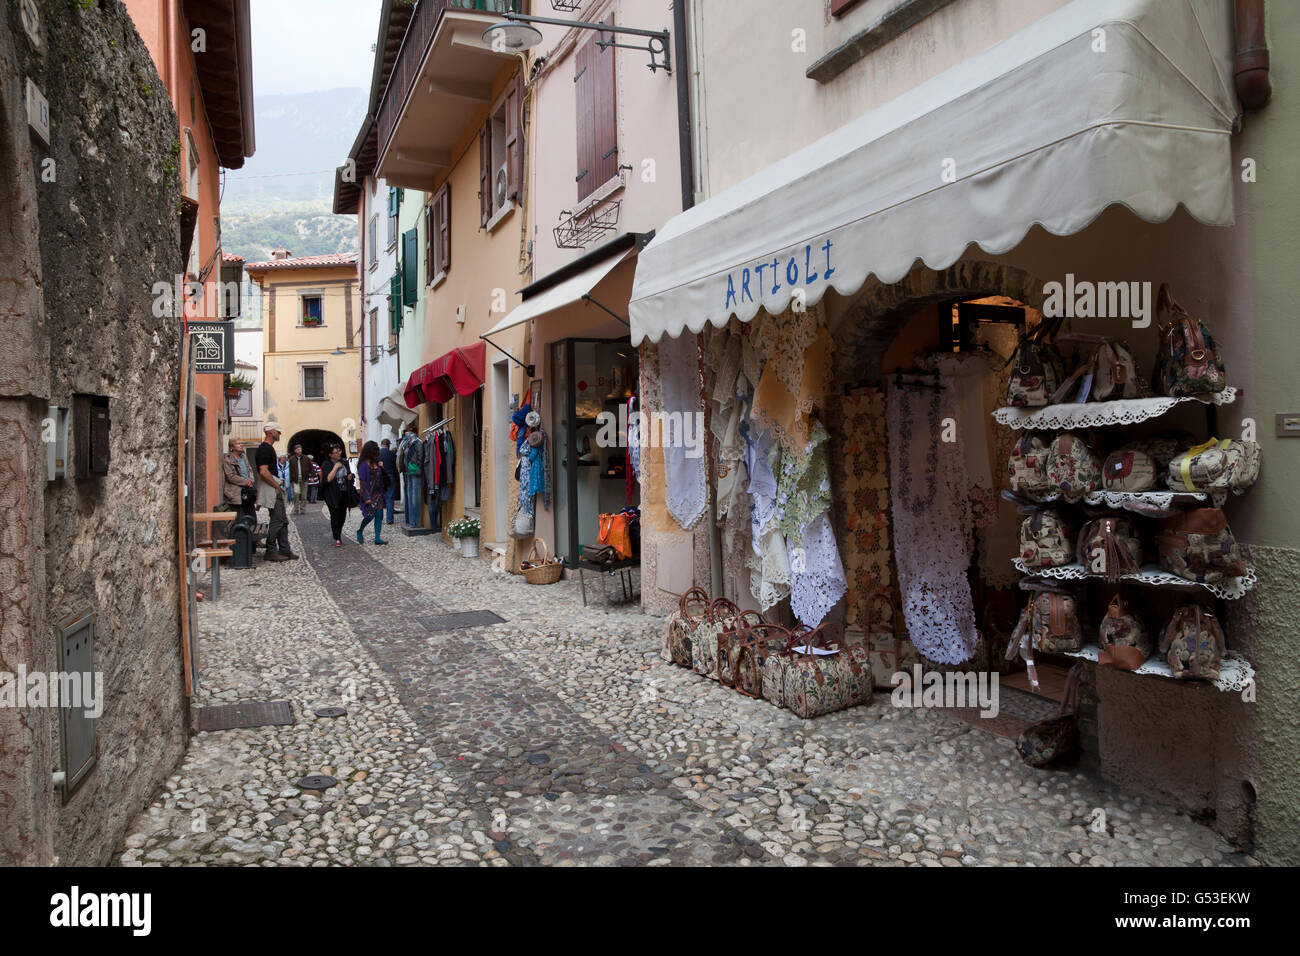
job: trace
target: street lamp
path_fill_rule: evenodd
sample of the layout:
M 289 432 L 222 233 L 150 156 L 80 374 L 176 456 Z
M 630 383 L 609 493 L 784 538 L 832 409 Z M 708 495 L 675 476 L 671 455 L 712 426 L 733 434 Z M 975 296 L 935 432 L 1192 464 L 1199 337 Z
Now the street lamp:
M 367 344 L 351 347 L 363 350 L 382 350 L 386 346 L 375 344 Z M 332 356 L 342 356 L 347 354 L 345 350 L 341 347 L 337 347 L 329 353 Z
M 645 46 L 618 43 L 613 40 L 598 39 L 596 43 L 602 50 L 611 47 L 644 51 L 650 54 L 649 68 L 654 72 L 661 68 L 671 75 L 671 62 L 669 50 L 670 35 L 668 30 L 655 31 L 614 25 L 517 14 L 506 12 L 504 20 L 488 27 L 483 33 L 483 39 L 495 50 L 518 52 L 536 47 L 543 39 L 541 32 L 528 24 L 541 23 L 622 35 L 644 37 L 647 41 Z

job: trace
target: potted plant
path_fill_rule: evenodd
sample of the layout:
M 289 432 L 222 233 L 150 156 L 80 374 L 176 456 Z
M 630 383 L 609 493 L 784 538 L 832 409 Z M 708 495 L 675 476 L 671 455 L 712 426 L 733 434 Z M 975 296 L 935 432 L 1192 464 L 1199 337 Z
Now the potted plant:
M 241 373 L 230 377 L 227 387 L 227 397 L 232 398 L 238 398 L 240 392 L 251 390 L 254 384 L 252 380 Z
M 450 536 L 456 540 L 464 557 L 477 557 L 480 529 L 479 519 L 466 516 L 458 519 L 449 524 L 447 529 Z

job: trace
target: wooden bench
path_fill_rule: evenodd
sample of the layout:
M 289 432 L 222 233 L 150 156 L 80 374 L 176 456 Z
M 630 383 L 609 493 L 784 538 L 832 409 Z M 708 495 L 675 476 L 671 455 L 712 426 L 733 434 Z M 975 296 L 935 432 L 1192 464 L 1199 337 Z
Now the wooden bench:
M 191 553 L 191 558 L 201 558 L 206 566 L 210 566 L 212 578 L 212 601 L 219 600 L 220 582 L 219 570 L 221 558 L 228 558 L 233 556 L 233 551 L 227 547 L 211 548 L 197 547 Z

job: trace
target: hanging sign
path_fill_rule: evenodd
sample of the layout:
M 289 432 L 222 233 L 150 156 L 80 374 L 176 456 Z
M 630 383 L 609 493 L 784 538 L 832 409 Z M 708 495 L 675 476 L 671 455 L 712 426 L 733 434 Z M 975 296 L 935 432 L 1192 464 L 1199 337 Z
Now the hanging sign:
M 191 348 L 191 355 L 196 373 L 217 374 L 234 374 L 234 356 L 233 321 L 217 321 L 215 322 L 191 322 L 188 326 Z

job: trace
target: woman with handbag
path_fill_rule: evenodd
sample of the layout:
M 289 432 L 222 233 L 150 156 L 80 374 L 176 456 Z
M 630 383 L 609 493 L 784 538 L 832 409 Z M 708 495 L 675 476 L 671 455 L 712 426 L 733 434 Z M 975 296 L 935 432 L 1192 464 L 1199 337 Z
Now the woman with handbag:
M 358 467 L 360 506 L 363 517 L 362 523 L 356 534 L 358 544 L 363 543 L 363 533 L 367 523 L 374 522 L 374 545 L 384 545 L 388 543 L 380 538 L 385 504 L 383 471 L 378 443 L 372 440 L 363 445 Z
M 323 496 L 329 512 L 332 538 L 335 547 L 341 547 L 341 533 L 350 505 L 350 494 L 356 494 L 349 465 L 343 458 L 343 450 L 341 445 L 335 444 L 329 450 L 329 455 L 325 467 Z

